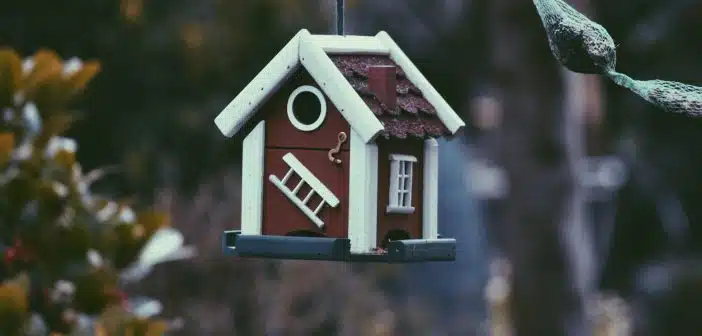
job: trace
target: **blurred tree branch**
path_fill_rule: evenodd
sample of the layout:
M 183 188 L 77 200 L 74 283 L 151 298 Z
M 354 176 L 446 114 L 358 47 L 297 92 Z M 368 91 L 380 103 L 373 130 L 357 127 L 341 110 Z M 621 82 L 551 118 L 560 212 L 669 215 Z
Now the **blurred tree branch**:
M 498 98 L 502 101 L 504 119 L 501 131 L 501 145 L 498 157 L 508 175 L 510 191 L 504 202 L 503 214 L 497 224 L 496 244 L 512 265 L 513 283 L 512 315 L 517 335 L 572 335 L 587 330 L 583 299 L 575 288 L 568 243 L 564 240 L 565 224 L 574 186 L 574 175 L 567 141 L 564 132 L 565 123 L 561 73 L 551 56 L 537 13 L 530 2 L 517 4 L 507 0 L 489 1 L 491 22 L 489 26 L 492 74 Z

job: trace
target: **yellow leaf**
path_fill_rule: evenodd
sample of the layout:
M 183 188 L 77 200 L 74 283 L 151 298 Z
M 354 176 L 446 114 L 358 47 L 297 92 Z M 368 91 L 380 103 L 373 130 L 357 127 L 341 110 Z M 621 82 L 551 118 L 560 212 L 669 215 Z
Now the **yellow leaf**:
M 105 335 L 114 336 L 121 336 L 125 334 L 126 328 L 127 325 L 132 318 L 124 309 L 117 305 L 113 305 L 105 309 L 101 315 L 98 322 L 105 333 Z
M 104 326 L 99 322 L 96 322 L 94 325 L 94 336 L 109 336 L 106 331 Z
M 35 143 L 35 149 L 42 151 L 45 149 L 51 138 L 55 136 L 59 136 L 65 133 L 72 125 L 76 121 L 76 117 L 69 115 L 52 115 L 47 118 L 42 132 L 39 136 Z
M 69 76 L 66 80 L 66 84 L 67 84 L 74 90 L 80 90 L 84 89 L 87 84 L 91 79 L 95 77 L 100 70 L 100 66 L 99 62 L 95 61 L 91 61 L 83 64 L 82 68 L 78 71 Z
M 19 289 L 23 291 L 23 293 L 29 293 L 30 287 L 30 279 L 29 275 L 25 272 L 19 273 L 16 277 L 9 281 L 8 280 L 8 284 L 16 285 Z
M 145 233 L 144 226 L 140 224 L 137 224 L 133 226 L 132 233 L 133 237 L 137 239 L 138 240 L 144 237 Z
M 0 331 L 6 331 L 9 329 L 18 329 L 22 327 L 22 323 L 21 322 L 26 315 L 28 306 L 27 292 L 18 284 L 10 283 L 6 283 L 0 286 Z
M 138 22 L 142 16 L 144 7 L 143 0 L 121 0 L 121 8 L 123 16 L 130 21 L 134 22 Z
M 67 169 L 73 166 L 73 165 L 76 161 L 76 157 L 74 152 L 69 151 L 65 150 L 61 150 L 56 153 L 56 155 L 54 158 L 55 162 L 61 166 Z
M 6 90 L 9 94 L 13 94 L 19 87 L 22 77 L 22 62 L 21 58 L 14 50 L 7 48 L 2 48 L 0 51 L 0 76 L 4 81 L 0 87 L 3 91 Z
M 157 230 L 161 228 L 170 226 L 170 217 L 168 213 L 154 210 L 147 210 L 142 212 L 137 215 L 137 223 L 143 226 L 148 236 L 149 235 Z
M 35 89 L 39 86 L 47 83 L 51 81 L 60 79 L 61 74 L 63 70 L 63 63 L 56 53 L 49 50 L 43 49 L 38 51 L 37 51 L 33 57 L 34 65 L 33 69 L 26 78 L 24 86 L 27 90 L 31 90 Z
M 182 39 L 184 43 L 188 49 L 195 49 L 199 48 L 203 45 L 204 39 L 204 32 L 202 26 L 198 24 L 186 24 L 183 28 Z
M 4 164 L 10 157 L 15 146 L 14 134 L 9 132 L 0 133 L 0 164 Z
M 150 321 L 148 324 L 147 330 L 146 332 L 146 336 L 161 336 L 165 334 L 168 330 L 168 324 L 164 321 L 159 320 L 157 321 Z
M 168 325 L 165 321 L 159 320 L 150 320 L 139 318 L 134 318 L 129 324 L 126 334 L 130 336 L 163 336 L 168 329 Z

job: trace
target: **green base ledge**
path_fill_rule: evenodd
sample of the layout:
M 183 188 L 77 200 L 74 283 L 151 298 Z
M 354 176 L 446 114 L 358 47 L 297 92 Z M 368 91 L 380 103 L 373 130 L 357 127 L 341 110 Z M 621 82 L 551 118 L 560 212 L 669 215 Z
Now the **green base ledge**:
M 315 260 L 359 262 L 409 263 L 443 261 L 454 261 L 456 256 L 456 240 L 451 238 L 398 240 L 390 242 L 386 251 L 381 253 L 350 253 L 350 239 L 343 238 L 255 235 L 244 235 L 237 231 L 224 231 L 222 238 L 222 247 L 225 254 L 234 256 L 256 258 L 307 260 Z

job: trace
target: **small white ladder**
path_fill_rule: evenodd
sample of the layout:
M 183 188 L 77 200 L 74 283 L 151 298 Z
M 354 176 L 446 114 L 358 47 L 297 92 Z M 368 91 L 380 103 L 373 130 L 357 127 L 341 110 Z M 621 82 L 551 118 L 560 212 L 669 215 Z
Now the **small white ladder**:
M 287 163 L 290 168 L 285 175 L 282 180 L 272 174 L 269 176 L 269 180 L 279 189 L 312 221 L 320 228 L 324 227 L 324 223 L 318 216 L 318 214 L 326 203 L 333 208 L 339 205 L 339 199 L 311 172 L 291 153 L 288 153 L 283 156 L 283 161 Z M 291 190 L 285 185 L 295 172 L 300 178 L 300 182 Z M 322 199 L 314 210 L 307 204 L 315 193 L 319 195 Z M 305 199 L 301 199 L 296 195 L 304 184 L 310 185 L 310 190 L 304 198 Z

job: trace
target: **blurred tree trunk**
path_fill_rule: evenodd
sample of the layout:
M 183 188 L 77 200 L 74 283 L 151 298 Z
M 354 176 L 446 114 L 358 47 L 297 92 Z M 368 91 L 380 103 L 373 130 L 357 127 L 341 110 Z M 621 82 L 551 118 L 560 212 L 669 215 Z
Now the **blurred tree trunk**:
M 507 172 L 509 183 L 509 190 L 500 219 L 492 224 L 497 226 L 495 243 L 512 264 L 513 278 L 512 314 L 517 335 L 587 335 L 583 305 L 582 292 L 575 280 L 571 239 L 566 239 L 564 232 L 573 232 L 564 224 L 579 217 L 582 200 L 574 199 L 575 184 L 573 154 L 567 151 L 579 147 L 577 143 L 569 143 L 564 133 L 567 119 L 563 111 L 562 73 L 550 53 L 540 20 L 532 3 L 527 1 L 516 3 L 510 0 L 490 0 L 488 16 L 492 19 L 489 25 L 492 77 L 502 106 L 504 115 L 498 159 Z

